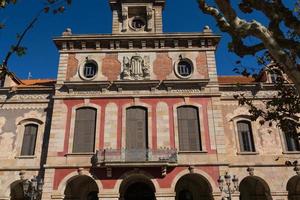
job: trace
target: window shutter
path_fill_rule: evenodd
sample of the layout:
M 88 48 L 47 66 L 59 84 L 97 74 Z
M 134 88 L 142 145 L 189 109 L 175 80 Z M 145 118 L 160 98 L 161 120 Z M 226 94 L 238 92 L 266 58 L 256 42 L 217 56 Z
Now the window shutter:
M 241 121 L 237 123 L 237 127 L 239 136 L 240 146 L 241 151 L 248 152 L 253 152 L 255 151 L 253 137 L 251 126 L 251 123 L 247 121 Z
M 73 151 L 75 153 L 80 153 L 93 152 L 94 150 L 95 137 L 96 119 L 96 110 L 92 108 L 79 108 L 81 109 L 77 109 L 76 113 L 75 126 L 74 134 Z
M 30 125 L 26 125 L 25 128 L 24 133 L 22 146 L 21 153 L 22 156 L 27 156 L 34 155 L 36 143 L 36 139 L 37 135 L 38 126 L 34 124 L 28 124 Z
M 181 107 L 177 109 L 178 122 L 179 142 L 179 149 L 182 151 L 200 151 L 202 150 L 201 143 L 200 130 L 198 113 L 198 109 L 194 107 L 190 107 L 184 106 L 186 107 Z
M 127 152 L 126 159 L 129 160 L 145 160 L 146 156 L 146 150 L 148 146 L 148 140 L 147 142 L 148 137 L 147 128 L 148 128 L 147 121 L 147 110 L 143 108 L 135 107 L 131 107 L 133 108 L 128 108 L 126 111 L 126 148 Z M 134 151 L 137 150 L 139 151 Z

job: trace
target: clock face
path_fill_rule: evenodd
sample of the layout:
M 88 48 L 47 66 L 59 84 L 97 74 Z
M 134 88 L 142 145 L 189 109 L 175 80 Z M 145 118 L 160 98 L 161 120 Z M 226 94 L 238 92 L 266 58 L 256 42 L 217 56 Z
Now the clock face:
M 133 30 L 138 31 L 142 30 L 145 26 L 146 24 L 145 20 L 141 17 L 137 16 L 138 17 L 133 17 L 131 21 L 130 26 Z

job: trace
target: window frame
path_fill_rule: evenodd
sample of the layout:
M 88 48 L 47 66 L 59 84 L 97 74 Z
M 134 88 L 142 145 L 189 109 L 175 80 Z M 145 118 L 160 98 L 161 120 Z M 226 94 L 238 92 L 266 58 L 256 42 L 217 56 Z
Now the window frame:
M 36 147 L 37 145 L 36 146 L 37 141 L 37 137 L 38 133 L 39 125 L 33 123 L 29 123 L 25 125 L 24 128 L 23 138 L 21 148 L 20 156 L 34 156 L 35 154 Z M 35 134 L 34 140 L 33 143 L 34 145 L 32 154 L 22 154 L 24 145 L 26 132 L 26 128 L 30 126 L 35 127 L 35 129 L 36 129 L 34 134 Z M 28 151 L 27 149 L 26 151 Z
M 191 59 L 187 58 L 181 58 L 177 60 L 174 64 L 174 71 L 176 76 L 181 79 L 189 79 L 194 75 L 195 71 L 195 66 L 196 66 Z M 179 72 L 178 70 L 178 66 L 180 62 L 186 62 L 191 66 L 191 70 L 190 75 L 186 76 L 182 76 Z
M 300 138 L 298 139 L 299 149 L 299 150 L 290 150 L 288 149 L 287 134 L 281 130 L 280 131 L 283 142 L 283 151 L 284 149 L 283 153 L 288 153 L 286 154 L 291 153 L 298 153 L 300 152 Z
M 87 102 L 85 103 L 79 104 L 72 107 L 71 113 L 70 125 L 69 131 L 68 146 L 68 150 L 66 154 L 67 156 L 74 155 L 86 155 L 88 156 L 94 154 L 96 150 L 97 150 L 101 147 L 99 146 L 100 134 L 100 123 L 102 118 L 101 117 L 101 108 L 99 105 Z M 73 146 L 75 130 L 76 112 L 76 110 L 82 108 L 86 108 L 84 107 L 95 109 L 96 111 L 96 117 L 95 132 L 94 151 L 92 152 L 84 153 L 73 153 Z
M 175 147 L 178 151 L 178 153 L 207 153 L 207 145 L 209 145 L 213 146 L 212 136 L 209 134 L 209 130 L 206 130 L 206 126 L 204 125 L 205 119 L 204 121 L 204 117 L 208 115 L 204 114 L 204 110 L 203 105 L 190 102 L 186 103 L 186 102 L 183 103 L 179 103 L 174 105 L 173 108 L 173 117 L 174 131 Z M 179 146 L 179 138 L 178 121 L 177 108 L 182 107 L 184 106 L 189 106 L 194 107 L 198 109 L 198 120 L 200 136 L 201 143 L 201 147 L 202 147 L 201 151 L 180 151 Z M 206 143 L 207 138 L 210 138 L 211 143 L 209 144 Z M 170 141 L 171 143 L 174 141 Z
M 253 128 L 253 124 L 251 120 L 247 118 L 243 117 L 238 117 L 233 121 L 234 125 L 235 136 L 236 140 L 237 154 L 244 155 L 249 155 L 258 154 L 256 142 L 255 133 Z M 242 151 L 241 147 L 242 147 L 241 141 L 242 141 L 241 137 L 239 133 L 238 126 L 238 122 L 242 122 L 243 121 L 247 122 L 250 126 L 251 131 L 252 135 L 252 139 L 254 151 Z
M 14 158 L 20 158 L 18 159 L 27 158 L 31 158 L 36 159 L 34 158 L 39 158 L 41 154 L 43 142 L 43 130 L 45 129 L 45 125 L 42 120 L 31 118 L 27 119 L 24 119 L 20 121 L 17 125 L 17 139 L 16 143 L 19 144 L 17 148 L 17 156 Z M 34 154 L 32 155 L 22 155 L 21 153 L 23 145 L 24 136 L 25 132 L 25 126 L 32 124 L 33 124 L 37 126 L 37 132 L 35 145 Z
M 80 66 L 78 70 L 79 77 L 83 80 L 91 81 L 95 79 L 101 72 L 100 73 L 100 69 L 99 65 L 100 66 L 94 59 L 90 59 L 89 57 L 86 57 L 84 61 Z M 96 67 L 96 71 L 94 75 L 95 76 L 90 77 L 86 77 L 85 74 L 85 68 L 87 64 L 91 64 L 90 63 L 95 65 Z
M 147 128 L 148 134 L 148 148 L 151 149 L 153 148 L 153 137 L 152 126 L 153 122 L 152 111 L 152 106 L 148 104 L 140 102 L 135 102 L 133 103 L 129 103 L 122 106 L 122 127 L 121 134 L 122 132 L 121 141 L 121 148 L 126 148 L 126 112 L 127 108 L 134 107 L 142 107 L 146 109 L 147 111 L 147 116 L 148 130 Z

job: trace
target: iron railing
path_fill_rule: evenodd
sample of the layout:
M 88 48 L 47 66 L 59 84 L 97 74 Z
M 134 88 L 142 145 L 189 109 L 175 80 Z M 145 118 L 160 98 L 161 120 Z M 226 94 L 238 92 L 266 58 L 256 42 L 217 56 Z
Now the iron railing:
M 117 163 L 121 162 L 125 163 L 134 162 L 142 162 L 163 163 L 176 163 L 177 161 L 177 150 L 175 149 L 160 149 L 156 150 L 148 149 L 101 149 L 103 150 L 98 150 L 94 156 L 93 155 L 92 162 L 93 164 L 98 165 L 104 163 Z

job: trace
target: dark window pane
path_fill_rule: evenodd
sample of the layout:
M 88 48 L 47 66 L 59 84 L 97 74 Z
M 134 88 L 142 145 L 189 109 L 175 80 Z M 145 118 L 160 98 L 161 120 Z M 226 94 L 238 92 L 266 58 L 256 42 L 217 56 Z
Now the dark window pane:
M 240 144 L 240 148 L 242 152 L 255 152 L 254 142 L 253 139 L 253 135 L 251 127 L 251 123 L 247 121 L 240 121 L 237 123 L 237 127 L 239 136 Z
M 285 135 L 286 141 L 287 150 L 290 151 L 300 151 L 299 137 L 295 134 L 290 134 L 286 133 Z
M 96 119 L 96 113 L 97 113 L 96 109 L 90 108 L 79 108 L 81 109 L 77 109 L 76 113 L 75 126 L 74 134 L 73 151 L 75 153 L 93 152 L 94 150 L 95 137 Z
M 84 76 L 87 78 L 92 78 L 96 75 L 97 71 L 97 65 L 93 63 L 86 63 L 84 67 Z
M 23 139 L 21 154 L 23 156 L 27 156 L 34 155 L 35 152 L 36 140 L 38 128 L 38 126 L 34 124 L 28 124 L 30 125 L 26 125 L 25 128 Z
M 178 123 L 179 141 L 179 147 L 180 151 L 201 151 L 202 149 L 201 145 L 200 128 L 198 114 L 198 109 L 194 107 L 186 106 L 182 107 L 179 107 L 177 110 Z

